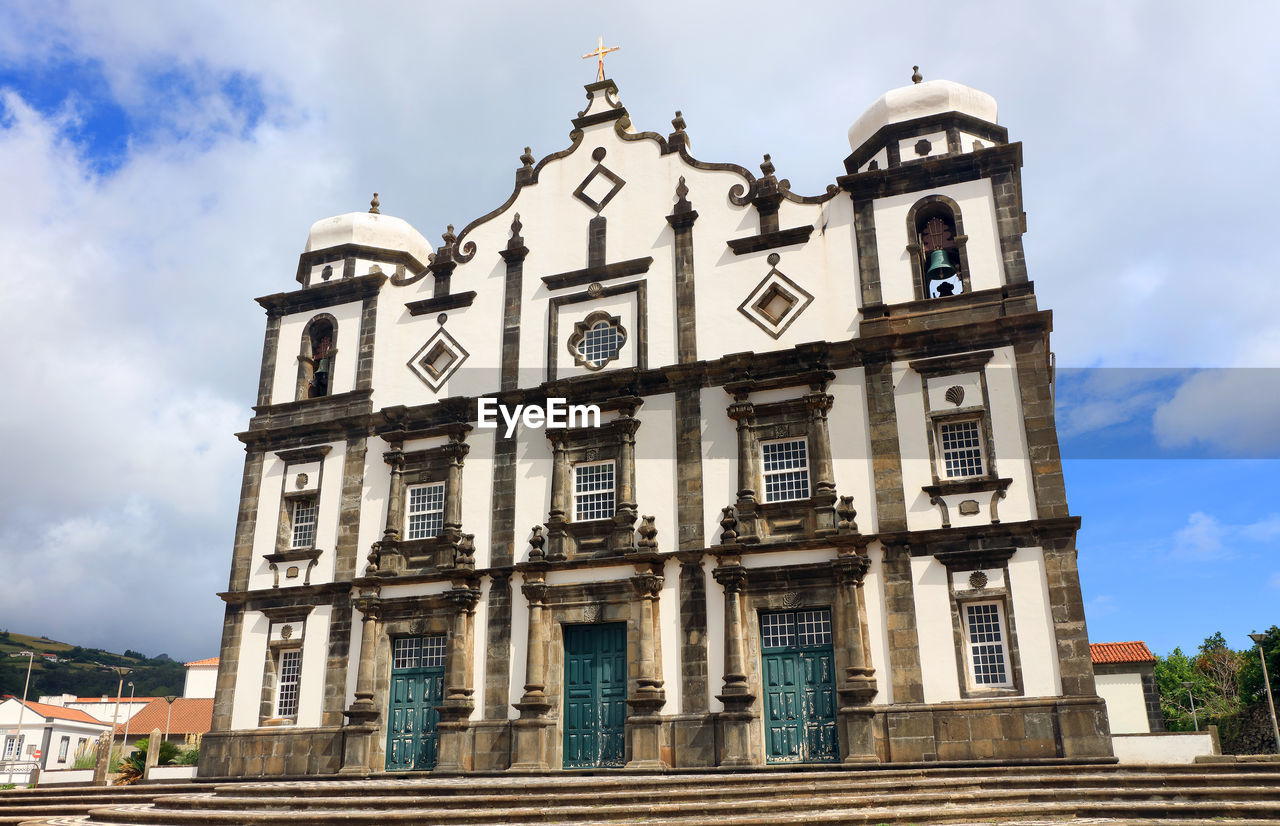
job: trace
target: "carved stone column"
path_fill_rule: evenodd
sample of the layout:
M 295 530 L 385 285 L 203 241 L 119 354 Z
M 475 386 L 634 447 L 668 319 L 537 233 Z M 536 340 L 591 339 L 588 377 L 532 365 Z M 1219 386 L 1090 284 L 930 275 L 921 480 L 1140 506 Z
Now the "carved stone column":
M 635 464 L 635 437 L 640 421 L 634 417 L 634 408 L 623 407 L 616 422 L 620 441 L 618 459 L 617 497 L 614 518 L 616 528 L 613 544 L 614 549 L 628 550 L 632 547 L 635 540 L 634 526 L 637 519 L 638 509 L 635 490 L 636 485 Z
M 344 713 L 347 719 L 343 729 L 343 760 L 340 772 L 344 774 L 363 774 L 376 769 L 369 765 L 372 752 L 372 738 L 378 730 L 377 722 L 380 715 L 374 699 L 374 688 L 377 644 L 380 631 L 381 605 L 376 590 L 363 589 L 354 600 L 354 607 L 360 610 L 362 615 L 361 644 L 354 701 Z
M 753 430 L 755 423 L 755 406 L 742 398 L 729 405 L 728 414 L 737 424 L 738 449 L 738 487 L 736 509 L 739 523 L 737 534 L 741 541 L 754 542 L 757 536 L 756 519 L 757 492 L 755 488 L 759 477 L 755 436 Z
M 444 454 L 449 460 L 446 479 L 443 521 L 443 533 L 451 535 L 461 532 L 462 471 L 464 460 L 471 447 L 464 442 L 454 440 L 445 445 Z
M 547 430 L 547 437 L 551 443 L 553 452 L 550 511 L 546 525 L 548 542 L 546 554 L 548 559 L 553 561 L 565 559 L 568 540 L 566 526 L 571 499 L 570 492 L 572 481 L 567 446 L 563 432 L 558 430 Z
M 548 734 L 555 722 L 547 717 L 551 705 L 545 691 L 547 679 L 547 650 L 550 638 L 549 613 L 546 603 L 548 589 L 541 571 L 525 571 L 525 583 L 521 589 L 528 602 L 529 612 L 524 693 L 515 707 L 520 713 L 520 717 L 512 723 L 514 741 L 512 771 L 542 772 L 548 769 Z
M 813 392 L 803 397 L 809 413 L 809 435 L 808 444 L 812 461 L 813 481 L 812 500 L 816 518 L 815 531 L 818 535 L 827 535 L 836 532 L 836 520 L 834 506 L 837 498 L 836 493 L 828 423 L 828 413 L 834 401 L 834 397 L 824 392 Z
M 468 771 L 472 767 L 471 751 L 468 747 L 469 718 L 474 708 L 473 694 L 474 652 L 474 614 L 480 591 L 466 582 L 455 582 L 453 589 L 446 594 L 453 608 L 453 625 L 446 654 L 446 684 L 437 728 L 439 739 L 437 764 L 434 771 L 438 773 L 456 773 Z
M 867 557 L 854 553 L 841 555 L 831 563 L 836 585 L 834 610 L 838 643 L 844 647 L 847 663 L 844 680 L 837 690 L 841 700 L 839 712 L 844 728 L 844 740 L 847 750 L 844 763 L 879 762 L 875 752 L 873 728 L 874 711 L 868 704 L 878 691 L 873 667 L 869 663 L 867 653 L 868 646 L 865 611 L 860 593 L 869 564 Z
M 404 511 L 406 495 L 403 477 L 404 455 L 400 443 L 393 443 L 391 449 L 383 454 L 384 459 L 390 467 L 391 473 L 387 514 L 383 537 L 378 544 L 377 553 L 366 573 L 370 574 L 377 573 L 384 576 L 394 576 L 403 570 L 404 560 L 399 550 L 399 544 L 402 537 L 401 529 L 404 523 Z
M 637 597 L 639 611 L 638 626 L 638 673 L 636 690 L 627 701 L 632 713 L 627 720 L 627 727 L 630 732 L 631 758 L 626 767 L 630 769 L 651 770 L 669 768 L 661 758 L 661 719 L 660 711 L 665 704 L 665 693 L 656 651 L 658 628 L 657 604 L 665 579 L 657 571 L 661 570 L 659 563 L 648 569 L 638 566 L 638 573 L 630 579 Z
M 723 586 L 725 594 L 724 665 L 724 681 L 722 693 L 716 696 L 724 704 L 724 710 L 720 715 L 724 732 L 723 755 L 719 765 L 728 766 L 750 766 L 750 724 L 753 717 L 750 707 L 756 699 L 748 685 L 744 662 L 741 595 L 746 586 L 746 570 L 734 559 L 715 568 L 712 573 L 716 581 Z

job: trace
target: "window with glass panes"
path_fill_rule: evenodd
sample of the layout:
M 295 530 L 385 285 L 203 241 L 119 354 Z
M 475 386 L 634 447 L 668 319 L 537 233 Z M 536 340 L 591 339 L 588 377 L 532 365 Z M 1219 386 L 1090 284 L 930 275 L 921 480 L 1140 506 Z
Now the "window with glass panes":
M 292 548 L 308 548 L 314 546 L 317 515 L 316 499 L 311 498 L 296 500 L 293 505 L 291 543 Z
M 969 662 L 973 685 L 978 686 L 994 686 L 1009 684 L 1004 631 L 1000 603 L 964 603 L 965 631 L 969 654 Z
M 445 493 L 445 486 L 443 482 L 411 486 L 407 489 L 406 528 L 405 536 L 407 540 L 425 539 L 437 536 L 443 528 L 443 520 Z
M 446 635 L 433 635 L 425 637 L 404 637 L 393 639 L 392 658 L 392 668 L 396 670 L 423 668 L 440 668 L 445 666 L 446 642 Z
M 964 478 L 984 475 L 981 423 L 977 418 L 941 423 L 938 428 L 943 470 L 942 475 L 947 478 Z
M 574 465 L 574 521 L 586 521 L 610 518 L 615 514 L 615 466 L 613 461 Z
M 300 678 L 300 668 L 301 652 L 298 648 L 281 652 L 279 656 L 279 667 L 276 698 L 276 717 L 294 717 L 297 713 Z
M 807 458 L 807 441 L 803 438 L 765 442 L 761 444 L 761 462 L 765 502 L 777 502 L 806 499 L 810 496 L 808 463 Z
M 617 358 L 621 343 L 621 339 L 618 329 L 611 321 L 601 320 L 592 325 L 584 334 L 579 348 L 579 353 L 583 361 L 594 367 L 600 367 Z

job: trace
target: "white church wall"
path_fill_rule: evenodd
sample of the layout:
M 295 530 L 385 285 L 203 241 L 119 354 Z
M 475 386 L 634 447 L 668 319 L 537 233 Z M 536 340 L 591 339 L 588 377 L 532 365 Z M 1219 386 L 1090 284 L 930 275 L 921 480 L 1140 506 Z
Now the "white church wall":
M 472 431 L 467 440 L 470 450 L 465 458 L 462 470 L 461 497 L 461 518 L 462 530 L 468 534 L 474 534 L 475 552 L 475 565 L 477 569 L 490 566 L 491 556 L 493 477 L 494 440 L 490 431 Z
M 528 540 L 533 525 L 543 525 L 547 521 L 550 504 L 550 489 L 553 461 L 551 447 L 544 431 L 521 426 L 517 429 L 515 503 L 515 531 L 514 556 L 516 562 L 527 561 L 529 550 Z
M 933 557 L 912 557 L 910 561 L 914 595 L 915 614 L 924 698 L 925 703 L 954 701 L 960 699 L 960 676 L 958 672 L 946 568 Z
M 907 217 L 913 205 L 927 196 L 936 194 L 948 197 L 958 204 L 967 240 L 964 252 L 968 260 L 971 289 L 975 291 L 999 287 L 1005 282 L 998 235 L 995 228 L 994 199 L 989 179 L 978 180 L 877 199 L 873 206 L 883 301 L 886 305 L 916 300 L 908 244 L 915 241 L 908 236 Z M 915 157 L 913 150 L 902 157 Z
M 700 390 L 700 404 L 702 420 L 702 479 L 704 518 L 704 538 L 707 545 L 718 544 L 721 530 L 721 509 L 736 502 L 738 486 L 737 447 L 736 423 L 725 412 L 732 398 L 721 388 L 713 387 Z
M 662 710 L 669 712 L 678 712 L 682 707 L 683 682 L 680 661 L 681 645 L 679 591 L 680 563 L 676 558 L 668 558 L 663 566 L 664 585 L 657 605 L 658 611 L 659 632 L 655 639 L 659 651 L 666 702 Z
M 469 720 L 483 720 L 486 703 L 486 690 L 487 684 L 485 666 L 488 649 L 486 642 L 488 623 L 489 594 L 492 586 L 492 579 L 486 576 L 481 578 L 479 599 L 476 604 L 473 619 L 473 639 L 471 648 L 474 695 L 474 705 Z
M 945 132 L 939 131 L 921 136 L 899 140 L 899 156 L 904 163 L 921 158 L 947 154 L 947 142 Z M 921 139 L 928 141 L 929 147 L 922 153 L 917 151 L 917 145 Z
M 355 302 L 287 315 L 281 319 L 277 347 L 275 371 L 272 387 L 271 404 L 281 404 L 295 401 L 298 381 L 298 357 L 301 352 L 301 340 L 308 324 L 317 316 L 326 313 L 333 316 L 338 324 L 334 344 L 337 352 L 334 357 L 330 394 L 344 393 L 354 389 L 359 346 L 359 331 L 362 302 Z
M 707 665 L 709 700 L 709 710 L 714 713 L 724 711 L 724 705 L 716 696 L 724 683 L 724 635 L 725 623 L 724 588 L 715 580 L 712 572 L 717 560 L 714 557 L 706 556 L 704 560 L 704 586 L 707 597 L 706 603 L 707 653 Z
M 827 391 L 835 398 L 828 419 L 829 436 L 837 494 L 854 497 L 854 506 L 857 511 L 856 522 L 860 531 L 865 534 L 875 533 L 877 528 L 874 486 L 874 470 L 871 460 L 870 432 L 867 408 L 865 373 L 860 367 L 838 370 Z
M 891 370 L 894 387 L 894 400 L 900 451 L 903 489 L 908 528 L 913 531 L 941 528 L 941 516 L 936 506 L 930 503 L 930 497 L 922 488 L 933 483 L 933 463 L 929 446 L 923 390 L 918 374 L 908 368 L 906 362 L 896 362 Z
M 677 517 L 676 467 L 673 458 L 676 454 L 675 398 L 671 393 L 647 397 L 637 416 L 641 417 L 642 423 L 636 432 L 635 456 L 636 498 L 640 516 L 654 516 L 659 551 L 671 551 L 679 548 L 679 527 Z
M 508 649 L 508 672 L 510 676 L 508 687 L 507 719 L 515 719 L 519 712 L 513 707 L 523 695 L 523 686 L 528 683 L 527 658 L 529 623 L 529 604 L 521 586 L 529 581 L 524 574 L 512 577 L 511 639 L 512 643 Z
M 355 574 L 362 575 L 367 564 L 367 555 L 372 545 L 381 539 L 385 529 L 392 470 L 383 457 L 390 447 L 381 437 L 371 436 L 366 443 L 364 478 L 361 492 Z
M 296 725 L 303 727 L 315 727 L 321 724 L 325 684 L 327 680 L 327 650 L 333 605 L 321 605 L 315 607 L 306 618 L 303 635 L 298 705 Z
M 237 673 L 231 723 L 231 729 L 252 729 L 258 727 L 270 620 L 260 612 L 250 611 L 244 615 L 237 667 Z
M 1048 588 L 1042 549 L 1038 548 L 1019 548 L 1008 561 L 1009 589 L 1017 632 L 1025 696 L 1059 696 L 1062 692 Z
M 1036 518 L 1033 478 L 1023 419 L 1020 389 L 1018 384 L 1014 347 L 995 348 L 985 371 L 990 401 L 990 413 L 996 456 L 996 467 L 1000 476 L 1013 479 L 1005 498 L 998 503 L 1001 522 L 1017 522 Z

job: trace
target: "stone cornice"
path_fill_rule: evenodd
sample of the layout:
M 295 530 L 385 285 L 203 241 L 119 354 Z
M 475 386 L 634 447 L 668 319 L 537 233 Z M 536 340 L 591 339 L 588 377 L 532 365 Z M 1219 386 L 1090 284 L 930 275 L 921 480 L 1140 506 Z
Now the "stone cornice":
M 355 277 L 341 279 L 291 292 L 274 294 L 254 299 L 267 310 L 268 316 L 280 316 L 326 308 L 361 300 L 376 294 L 389 277 L 384 272 Z

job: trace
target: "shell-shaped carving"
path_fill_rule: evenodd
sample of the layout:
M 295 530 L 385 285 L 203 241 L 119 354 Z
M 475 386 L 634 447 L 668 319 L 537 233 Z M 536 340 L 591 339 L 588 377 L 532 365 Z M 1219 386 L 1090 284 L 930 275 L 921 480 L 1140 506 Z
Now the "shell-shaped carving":
M 955 385 L 948 388 L 945 393 L 945 399 L 949 402 L 956 406 L 961 405 L 965 395 L 964 390 L 961 386 Z

